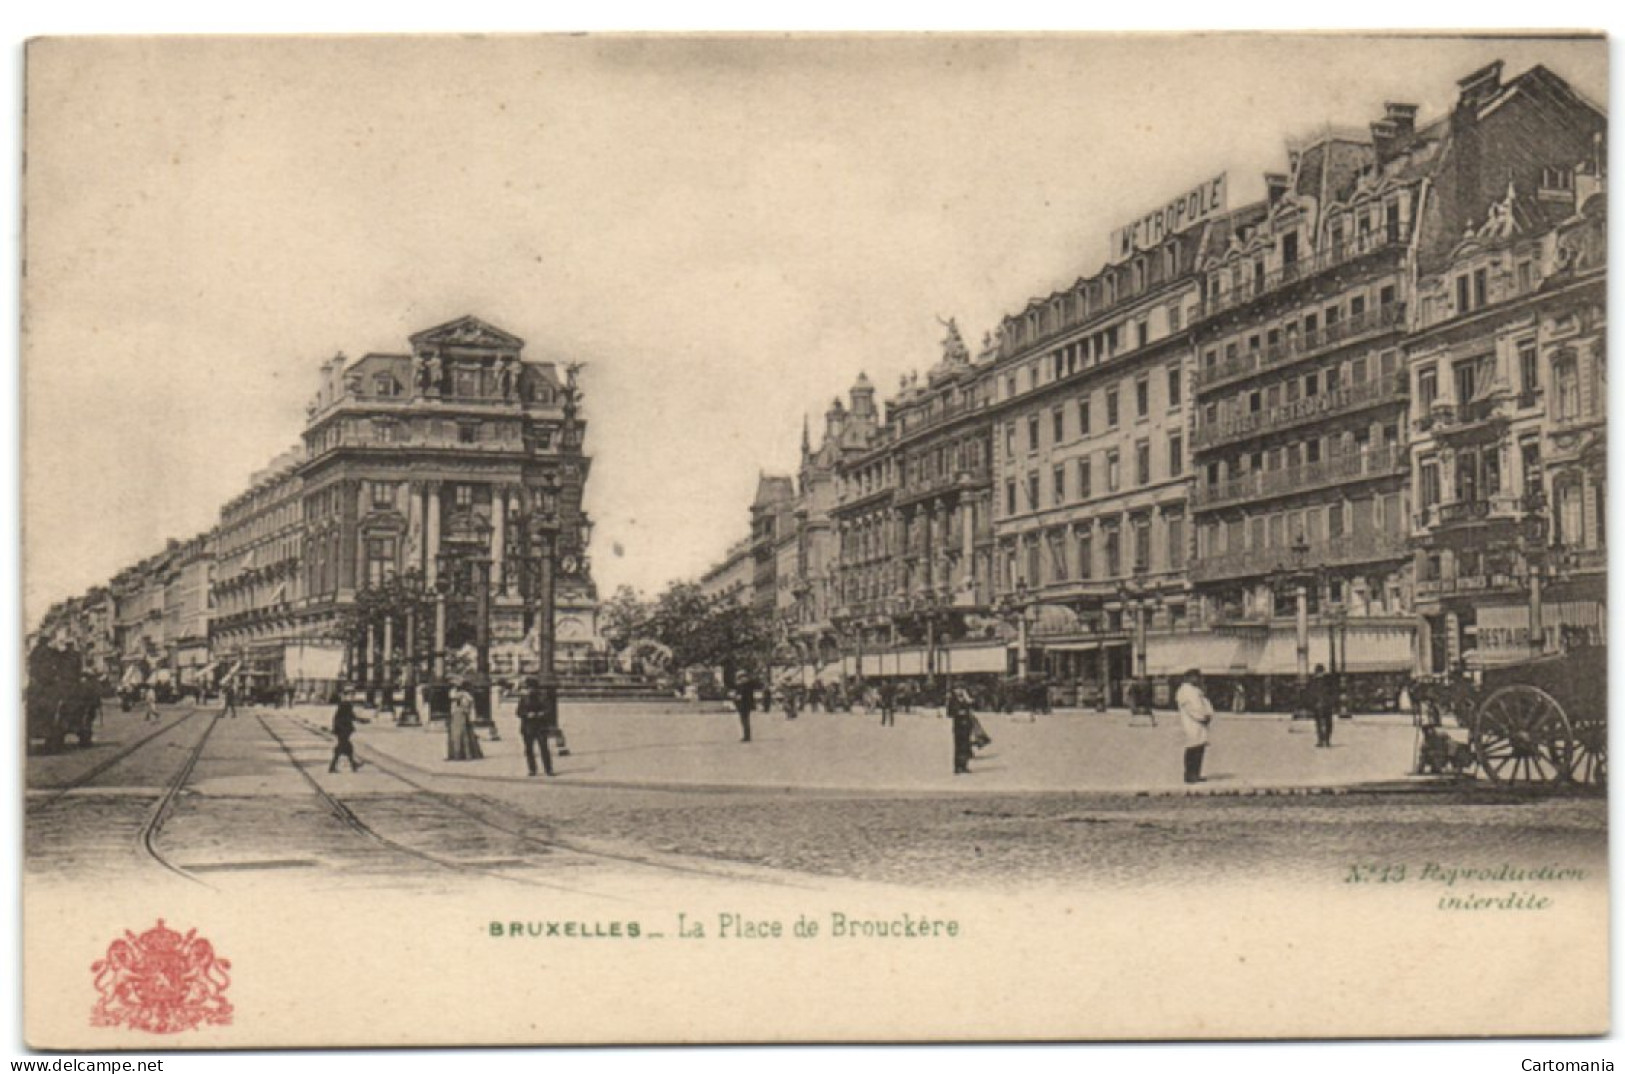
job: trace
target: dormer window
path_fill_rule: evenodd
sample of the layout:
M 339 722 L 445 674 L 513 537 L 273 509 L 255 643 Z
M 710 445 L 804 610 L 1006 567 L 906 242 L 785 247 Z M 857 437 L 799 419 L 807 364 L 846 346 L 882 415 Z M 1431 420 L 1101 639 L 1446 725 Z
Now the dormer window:
M 376 396 L 388 398 L 398 396 L 401 388 L 392 375 L 385 373 L 380 373 L 375 375 L 373 383 L 373 389 Z

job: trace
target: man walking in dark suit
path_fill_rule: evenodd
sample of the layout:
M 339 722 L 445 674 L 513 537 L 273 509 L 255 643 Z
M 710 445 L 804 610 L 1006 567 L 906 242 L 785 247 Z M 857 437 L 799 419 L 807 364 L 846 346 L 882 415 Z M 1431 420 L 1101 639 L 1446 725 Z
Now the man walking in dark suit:
M 973 753 L 972 743 L 975 726 L 975 721 L 969 695 L 964 689 L 951 689 L 947 701 L 947 712 L 952 724 L 954 748 L 954 774 L 969 774 L 968 765 Z
M 517 714 L 520 720 L 525 757 L 530 777 L 538 774 L 536 753 L 539 748 L 543 771 L 549 776 L 554 775 L 549 738 L 558 721 L 557 696 L 556 686 L 544 685 L 535 678 L 529 678 L 518 701 Z
M 755 685 L 748 672 L 743 672 L 735 679 L 735 705 L 740 721 L 742 732 L 741 742 L 749 743 L 751 739 L 750 717 L 755 708 Z
M 332 724 L 332 731 L 336 741 L 329 769 L 330 774 L 336 772 L 341 757 L 348 759 L 353 773 L 363 765 L 356 758 L 353 747 L 352 738 L 357 722 L 365 723 L 369 721 L 356 715 L 347 693 L 340 693 Z
M 1330 747 L 1334 723 L 1334 691 L 1330 676 L 1326 672 L 1325 665 L 1317 664 L 1309 686 L 1309 701 L 1316 728 L 1316 747 Z

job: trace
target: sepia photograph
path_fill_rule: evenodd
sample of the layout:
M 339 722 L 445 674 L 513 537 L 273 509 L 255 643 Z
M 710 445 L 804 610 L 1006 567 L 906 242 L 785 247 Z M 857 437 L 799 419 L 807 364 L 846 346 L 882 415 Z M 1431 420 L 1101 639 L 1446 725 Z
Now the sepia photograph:
M 1608 41 L 1598 33 L 1270 33 L 45 36 L 26 45 L 22 249 L 22 1033 L 29 1048 L 102 1052 L 422 1046 L 1598 1037 L 1610 1027 L 1606 418 Z

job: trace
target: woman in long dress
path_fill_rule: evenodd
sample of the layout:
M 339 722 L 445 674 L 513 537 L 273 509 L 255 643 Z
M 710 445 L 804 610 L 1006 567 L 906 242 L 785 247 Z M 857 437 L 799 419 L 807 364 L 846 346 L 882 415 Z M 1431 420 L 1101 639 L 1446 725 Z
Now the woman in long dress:
M 450 716 L 448 723 L 448 759 L 453 761 L 482 759 L 483 754 L 474 730 L 475 702 L 465 683 L 460 681 L 455 686 L 451 695 Z

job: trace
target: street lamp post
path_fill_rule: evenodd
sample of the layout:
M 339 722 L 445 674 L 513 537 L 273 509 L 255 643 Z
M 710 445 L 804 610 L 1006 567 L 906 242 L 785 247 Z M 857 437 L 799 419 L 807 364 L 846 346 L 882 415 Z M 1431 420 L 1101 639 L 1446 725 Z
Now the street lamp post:
M 1308 707 L 1309 661 L 1308 586 L 1315 576 L 1308 568 L 1309 543 L 1301 532 L 1291 544 L 1292 569 L 1279 568 L 1279 572 L 1287 584 L 1294 588 L 1295 608 L 1297 691 L 1294 708 L 1294 720 L 1306 718 L 1310 715 Z
M 1002 596 L 997 609 L 1001 618 L 1015 626 L 1017 631 L 1017 646 L 1016 677 L 1024 684 L 1028 675 L 1028 625 L 1026 616 L 1028 595 L 1024 581 L 1017 581 L 1013 591 Z
M 1150 702 L 1150 687 L 1148 673 L 1146 598 L 1148 591 L 1142 571 L 1136 571 L 1132 577 L 1120 585 L 1119 598 L 1125 609 L 1132 611 L 1134 635 L 1133 646 L 1134 657 L 1133 678 L 1130 684 L 1131 717 L 1149 717 L 1154 727 L 1155 719 Z
M 1348 624 L 1348 608 L 1340 604 L 1326 609 L 1328 648 L 1328 667 L 1334 686 L 1334 714 L 1340 717 L 1348 716 L 1347 674 Z
M 1529 591 L 1528 629 L 1530 654 L 1532 658 L 1542 656 L 1545 651 L 1543 601 L 1543 574 L 1546 564 L 1546 551 L 1549 528 L 1544 491 L 1537 482 L 1525 498 L 1525 515 L 1519 537 L 1524 557 Z

